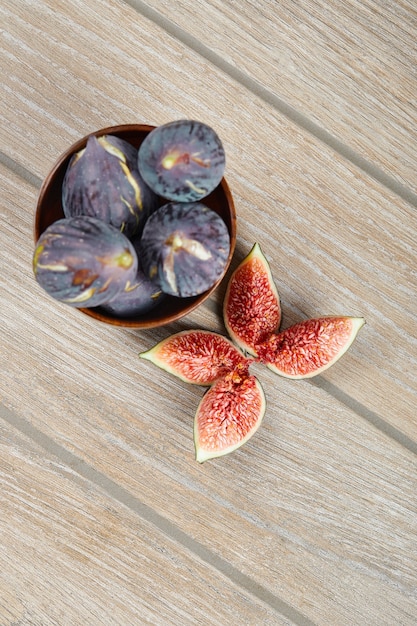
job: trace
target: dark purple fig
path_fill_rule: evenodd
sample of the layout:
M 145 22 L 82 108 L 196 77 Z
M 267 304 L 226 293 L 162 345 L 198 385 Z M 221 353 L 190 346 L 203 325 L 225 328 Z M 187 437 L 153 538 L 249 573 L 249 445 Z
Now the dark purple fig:
M 223 146 L 218 136 L 212 128 L 200 122 L 192 120 L 179 120 L 162 125 L 156 128 L 149 133 L 139 148 L 138 160 L 139 170 L 147 184 L 159 195 L 169 200 L 184 202 L 200 201 L 217 187 L 222 179 L 225 168 L 225 154 Z
M 141 240 L 140 261 L 145 274 L 159 286 L 163 292 L 180 297 L 189 297 L 203 293 L 213 286 L 221 277 L 225 269 L 230 249 L 230 239 L 227 227 L 221 217 L 202 203 L 168 203 L 159 209 L 150 216 L 144 228 Z
M 88 138 L 86 147 L 74 155 L 70 162 L 63 181 L 62 196 L 63 209 L 65 217 L 86 215 L 98 218 L 122 231 L 129 238 L 140 232 L 147 217 L 157 206 L 156 196 L 144 181 L 137 167 L 138 153 L 136 148 L 124 140 L 112 135 L 97 137 L 93 135 Z
M 134 317 L 145 314 L 156 307 L 165 299 L 165 295 L 158 286 L 145 275 L 139 262 L 135 280 L 124 291 L 120 293 L 111 301 L 100 307 L 102 311 L 121 318 Z M 138 256 L 139 256 L 140 239 L 134 239 L 132 243 Z
M 134 247 L 127 237 L 114 227 L 96 218 L 85 216 L 60 219 L 49 226 L 42 234 L 37 243 L 33 258 L 33 269 L 37 281 L 44 290 L 55 299 L 75 307 L 95 307 L 111 300 L 135 280 L 138 264 L 137 256 Z

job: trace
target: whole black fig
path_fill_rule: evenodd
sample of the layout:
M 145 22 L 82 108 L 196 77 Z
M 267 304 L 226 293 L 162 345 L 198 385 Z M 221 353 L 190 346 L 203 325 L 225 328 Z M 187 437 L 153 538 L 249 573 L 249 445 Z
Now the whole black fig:
M 96 218 L 85 216 L 60 219 L 48 227 L 38 239 L 33 258 L 33 269 L 37 281 L 44 290 L 55 299 L 75 307 L 95 307 L 110 301 L 132 283 L 135 279 L 138 266 L 137 256 L 133 246 L 126 236 L 114 227 Z
M 198 202 L 182 203 L 171 202 L 161 207 L 150 216 L 146 223 L 141 237 L 140 260 L 145 274 L 159 285 L 162 291 L 174 296 L 187 297 L 198 295 L 208 290 L 220 279 L 226 266 L 230 249 L 230 237 L 226 224 L 217 213 L 203 204 Z
M 112 225 L 123 232 L 128 238 L 140 233 L 146 219 L 157 206 L 156 196 L 142 178 L 137 166 L 138 150 L 126 141 L 112 135 L 105 135 L 98 137 L 93 135 L 88 138 L 86 147 L 73 156 L 68 166 L 63 183 L 62 194 L 63 209 L 65 217 L 86 215 L 98 218 Z
M 206 124 L 194 120 L 182 119 L 156 127 L 150 132 L 140 146 L 138 153 L 138 164 L 139 170 L 147 183 L 158 195 L 172 201 L 185 202 L 200 201 L 216 188 L 222 179 L 225 168 L 225 152 L 221 141 L 216 132 Z
M 114 316 L 121 318 L 135 317 L 147 313 L 156 307 L 165 299 L 165 295 L 158 286 L 145 275 L 139 261 L 137 272 L 135 279 L 124 291 L 120 293 L 111 301 L 101 306 L 101 310 Z M 140 239 L 135 237 L 132 242 L 138 257 L 140 257 Z
M 156 307 L 164 300 L 165 294 L 139 270 L 135 281 L 125 290 L 117 295 L 114 299 L 100 307 L 102 311 L 119 318 L 123 318 L 136 317 L 147 313 Z

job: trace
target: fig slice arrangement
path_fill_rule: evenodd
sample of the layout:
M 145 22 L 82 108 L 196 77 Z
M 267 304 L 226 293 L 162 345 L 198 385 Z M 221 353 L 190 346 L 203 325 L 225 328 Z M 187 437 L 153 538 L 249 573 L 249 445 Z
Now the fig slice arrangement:
M 139 356 L 187 382 L 208 387 L 197 409 L 194 420 L 194 442 L 197 462 L 201 462 L 225 455 L 239 448 L 253 436 L 262 422 L 266 406 L 264 393 L 260 381 L 248 371 L 252 362 L 263 363 L 272 371 L 286 378 L 301 379 L 316 376 L 331 366 L 349 349 L 365 321 L 363 317 L 343 316 L 324 316 L 299 322 L 280 332 L 281 308 L 278 292 L 267 260 L 257 242 L 232 274 L 227 285 L 223 306 L 224 323 L 232 341 L 222 335 L 205 330 L 187 330 L 172 335 Z

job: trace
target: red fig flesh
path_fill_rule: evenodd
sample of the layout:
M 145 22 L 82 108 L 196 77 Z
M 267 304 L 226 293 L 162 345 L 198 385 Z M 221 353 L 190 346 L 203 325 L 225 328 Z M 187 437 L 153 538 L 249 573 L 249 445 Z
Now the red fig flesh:
M 141 357 L 150 361 L 161 368 L 175 375 L 186 382 L 202 385 L 210 385 L 220 378 L 233 371 L 238 371 L 242 374 L 248 370 L 249 360 L 226 338 L 218 334 L 202 330 L 185 331 L 175 334 L 160 342 L 147 352 L 141 353 Z
M 233 373 L 229 375 L 217 381 L 202 398 L 196 413 L 194 425 L 194 438 L 196 453 L 196 460 L 201 463 L 209 459 L 225 455 L 237 449 L 249 440 L 260 426 L 265 410 L 265 398 L 261 385 L 254 375 L 242 378 Z
M 258 244 L 255 244 L 250 252 L 233 273 L 229 281 L 225 295 L 223 311 L 225 325 L 230 336 L 241 349 L 253 355 L 257 355 L 256 346 L 266 340 L 279 326 L 281 318 L 281 311 L 278 293 L 273 280 L 269 265 Z
M 331 366 L 349 349 L 359 330 L 365 322 L 363 318 L 347 317 L 329 317 L 310 319 L 294 325 L 278 334 L 273 334 L 262 344 L 257 346 L 258 358 L 267 365 L 270 369 L 283 376 L 297 379 L 315 376 Z

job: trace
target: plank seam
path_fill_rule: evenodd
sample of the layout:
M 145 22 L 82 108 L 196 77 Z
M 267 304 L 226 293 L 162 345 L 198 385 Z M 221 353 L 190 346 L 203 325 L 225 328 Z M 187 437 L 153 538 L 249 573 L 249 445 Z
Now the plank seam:
M 197 540 L 193 538 L 173 523 L 136 497 L 115 481 L 62 446 L 27 420 L 21 417 L 3 405 L 0 405 L 0 417 L 11 426 L 40 446 L 49 454 L 59 459 L 60 463 L 64 464 L 81 477 L 100 488 L 110 497 L 124 506 L 137 515 L 144 521 L 152 525 L 172 541 L 178 543 L 186 550 L 230 580 L 235 585 L 243 589 L 252 596 L 298 626 L 316 626 L 313 622 L 295 608 L 243 573 L 230 563 L 207 548 Z M 67 479 L 69 474 L 62 472 Z
M 307 381 L 324 391 L 343 405 L 353 411 L 359 416 L 381 432 L 417 456 L 417 443 L 410 438 L 398 429 L 391 425 L 381 417 L 330 382 L 326 380 L 323 376 L 319 376 L 313 379 Z M 42 182 L 37 176 L 0 151 L 0 164 L 4 165 L 18 176 L 39 190 Z M 217 314 L 218 310 L 218 303 L 210 300 L 203 304 L 210 312 Z
M 208 46 L 164 16 L 141 0 L 124 0 L 126 4 L 164 30 L 170 35 L 194 51 L 262 100 L 274 108 L 285 117 L 337 153 L 346 160 L 417 209 L 417 193 L 401 182 L 394 176 L 369 161 L 348 145 L 277 95 L 233 64 L 225 60 Z
M 40 189 L 42 182 L 42 180 L 32 172 L 11 158 L 1 151 L 0 152 L 0 164 L 4 166 L 10 170 L 19 177 L 38 189 Z
M 413 440 L 394 426 L 390 424 L 377 414 L 329 381 L 320 375 L 314 378 L 307 379 L 308 382 L 328 394 L 344 406 L 351 410 L 360 417 L 382 433 L 415 455 L 417 455 L 417 442 Z

